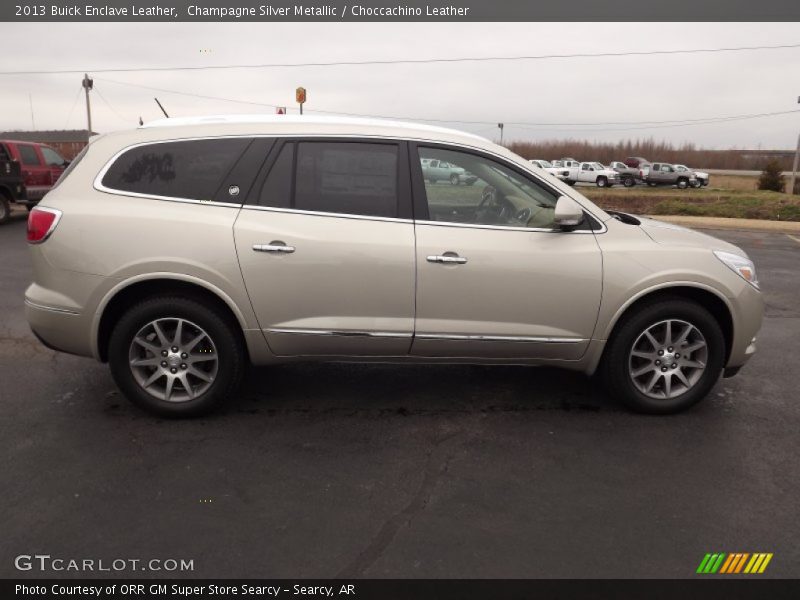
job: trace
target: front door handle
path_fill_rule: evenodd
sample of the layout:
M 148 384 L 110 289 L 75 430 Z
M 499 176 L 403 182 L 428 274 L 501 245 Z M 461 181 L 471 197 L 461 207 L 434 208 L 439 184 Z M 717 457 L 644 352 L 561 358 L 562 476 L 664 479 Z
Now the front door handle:
M 279 253 L 283 253 L 287 254 L 295 252 L 295 247 L 286 245 L 283 241 L 273 241 L 268 244 L 257 244 L 253 245 L 252 249 L 257 252 Z
M 442 255 L 433 255 L 427 256 L 427 261 L 432 263 L 455 264 L 464 264 L 468 262 L 467 258 L 458 256 L 456 253 L 451 252 L 447 252 Z

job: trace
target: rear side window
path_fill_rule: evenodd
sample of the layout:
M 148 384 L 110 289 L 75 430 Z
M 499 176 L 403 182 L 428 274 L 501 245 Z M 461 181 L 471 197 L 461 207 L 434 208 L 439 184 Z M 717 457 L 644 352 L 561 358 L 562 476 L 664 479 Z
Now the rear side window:
M 297 148 L 294 208 L 302 210 L 384 217 L 396 217 L 398 213 L 398 146 L 389 144 L 318 142 L 299 142 Z
M 27 165 L 40 165 L 40 161 L 37 153 L 34 147 L 29 145 L 19 145 L 18 148 L 22 164 Z
M 102 185 L 111 190 L 161 197 L 200 200 L 212 200 L 221 183 L 252 140 L 245 138 L 190 140 L 148 144 L 129 149 L 118 157 L 103 176 Z
M 398 145 L 361 142 L 301 142 L 285 144 L 267 176 L 258 199 L 259 205 L 308 211 L 393 218 L 398 216 Z

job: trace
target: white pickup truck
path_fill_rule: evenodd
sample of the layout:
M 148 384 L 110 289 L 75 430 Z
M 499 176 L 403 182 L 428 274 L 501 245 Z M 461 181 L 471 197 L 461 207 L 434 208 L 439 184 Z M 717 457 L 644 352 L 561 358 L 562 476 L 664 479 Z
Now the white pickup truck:
M 564 159 L 553 162 L 558 177 L 562 179 L 571 186 L 577 183 L 593 183 L 599 187 L 610 187 L 616 184 L 620 183 L 620 176 L 616 171 L 596 162 L 580 162 L 569 159 Z
M 548 161 L 540 159 L 530 159 L 529 162 L 534 166 L 547 172 L 557 178 L 563 181 L 566 181 L 567 176 L 563 174 L 563 169 L 560 169 Z

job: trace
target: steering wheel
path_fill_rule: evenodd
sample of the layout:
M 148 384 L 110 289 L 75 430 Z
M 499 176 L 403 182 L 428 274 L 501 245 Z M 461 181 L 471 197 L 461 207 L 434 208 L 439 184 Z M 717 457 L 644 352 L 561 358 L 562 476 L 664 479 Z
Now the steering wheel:
M 527 224 L 531 217 L 532 212 L 530 208 L 526 207 L 517 212 L 515 216 L 515 219 L 524 224 Z
M 482 199 L 475 211 L 474 220 L 479 223 L 488 224 L 504 223 L 507 219 L 505 214 L 512 208 L 508 202 L 500 196 L 495 188 L 487 185 L 482 192 Z

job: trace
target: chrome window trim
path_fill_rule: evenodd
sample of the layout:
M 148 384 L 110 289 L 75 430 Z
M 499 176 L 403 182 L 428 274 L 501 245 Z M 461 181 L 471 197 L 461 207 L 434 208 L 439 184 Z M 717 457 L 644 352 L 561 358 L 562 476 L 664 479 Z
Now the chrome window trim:
M 342 330 L 302 329 L 304 328 L 271 328 L 266 330 L 266 333 L 285 334 L 296 334 L 326 336 L 359 337 L 396 338 L 409 339 L 414 335 L 410 333 L 396 332 L 374 331 Z
M 473 150 L 493 157 L 503 162 L 509 162 L 547 187 L 551 184 L 529 165 L 516 163 L 507 157 L 485 148 L 468 144 L 421 137 L 389 136 L 374 134 L 296 133 L 279 133 L 269 134 L 260 133 L 256 134 L 233 134 L 213 136 L 190 136 L 140 142 L 126 146 L 118 151 L 105 163 L 94 180 L 93 187 L 98 191 L 114 195 L 128 196 L 149 199 L 245 209 L 270 210 L 290 213 L 396 222 L 415 222 L 408 219 L 356 215 L 264 207 L 239 203 L 230 203 L 146 194 L 108 188 L 102 184 L 102 179 L 113 164 L 124 152 L 141 146 L 175 142 L 217 139 L 260 138 L 292 139 L 309 138 L 360 139 L 394 142 L 402 142 L 431 143 L 452 148 Z M 471 227 L 481 229 L 491 229 L 559 233 L 584 233 L 601 234 L 606 232 L 607 228 L 603 220 L 584 205 L 579 199 L 569 196 L 600 224 L 600 229 L 564 231 L 559 229 L 502 226 L 426 221 L 416 221 L 417 223 L 441 226 Z
M 294 214 L 298 214 L 312 216 L 340 218 L 374 221 L 403 223 L 410 224 L 414 223 L 413 219 L 408 219 L 392 217 L 385 217 L 362 215 L 343 213 L 335 213 L 319 211 L 310 211 L 298 209 L 292 209 L 251 205 L 243 205 L 241 210 L 256 210 L 261 211 Z
M 415 339 L 434 340 L 461 341 L 480 341 L 519 342 L 542 343 L 567 344 L 587 342 L 587 339 L 578 338 L 556 337 L 526 336 L 481 335 L 441 334 L 415 333 Z

